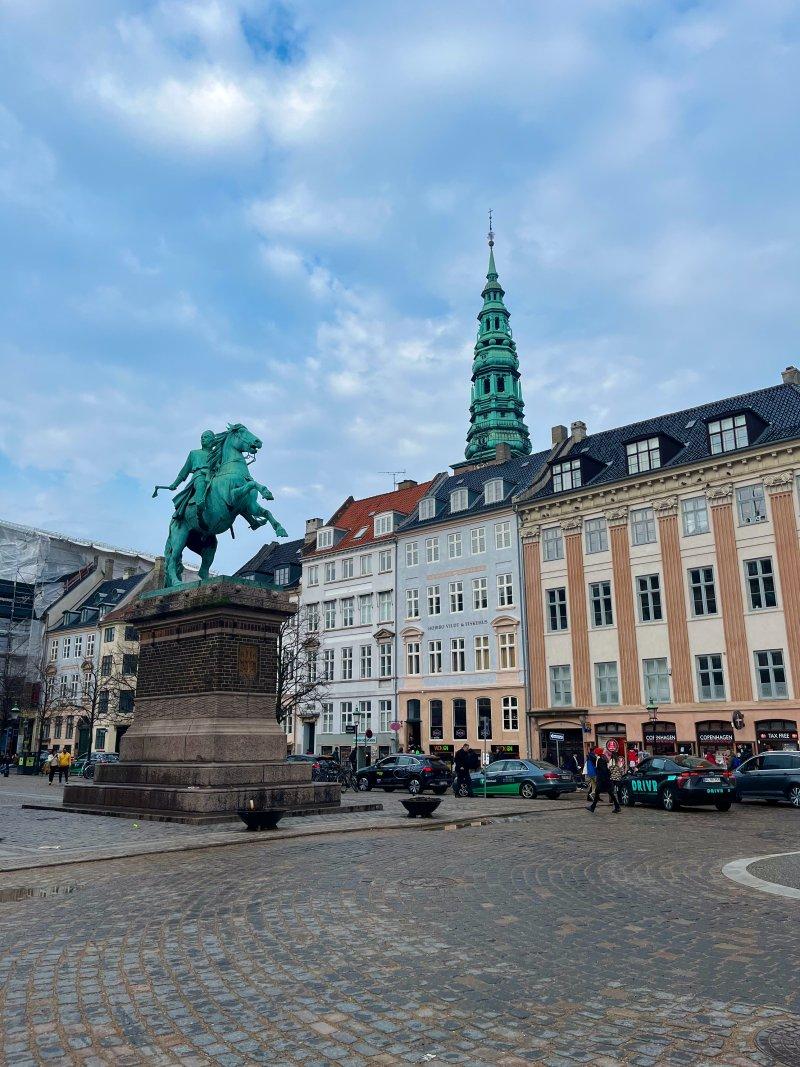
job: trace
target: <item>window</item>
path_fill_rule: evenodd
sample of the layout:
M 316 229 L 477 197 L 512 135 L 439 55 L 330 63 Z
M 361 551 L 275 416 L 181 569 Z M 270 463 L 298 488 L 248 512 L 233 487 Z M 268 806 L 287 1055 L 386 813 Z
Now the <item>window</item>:
M 392 643 L 384 641 L 379 644 L 379 678 L 391 678 L 393 674 L 393 664 Z
M 490 739 L 492 735 L 491 699 L 487 697 L 479 697 L 476 702 L 476 706 L 478 727 L 478 736 L 482 739 Z
M 443 668 L 442 655 L 442 644 L 441 640 L 435 640 L 428 643 L 429 666 L 429 673 L 432 674 L 442 673 Z
M 98 712 L 101 714 L 107 714 L 109 707 L 109 692 L 104 690 L 98 694 Z
M 407 567 L 413 567 L 418 565 L 419 561 L 419 542 L 414 541 L 412 542 L 407 542 L 405 546 L 405 562 Z
M 118 704 L 118 709 L 120 713 L 133 713 L 134 709 L 134 704 L 135 694 L 131 691 L 124 691 L 119 693 Z
M 581 464 L 579 459 L 574 459 L 555 464 L 552 469 L 553 473 L 553 492 L 559 492 L 580 487 L 582 483 L 581 472 Z
M 83 652 L 83 635 L 76 635 L 74 641 L 74 654 L 76 659 L 81 659 Z
M 758 687 L 758 695 L 760 699 L 776 699 L 788 697 L 788 693 L 783 654 L 782 650 L 768 650 L 754 652 Z
M 681 500 L 681 505 L 683 532 L 686 537 L 710 532 L 707 499 L 703 496 Z
M 406 619 L 414 619 L 420 617 L 419 597 L 419 590 L 415 588 L 406 590 Z
M 431 732 L 438 731 L 437 736 L 441 737 L 443 726 L 443 702 L 438 699 L 434 699 L 429 702 Z
M 571 678 L 571 665 L 559 665 L 551 666 L 549 670 L 550 676 L 551 702 L 553 706 L 568 706 L 572 704 Z
M 566 588 L 561 587 L 547 590 L 548 631 L 554 632 L 566 630 L 568 626 Z
M 311 586 L 317 586 L 319 583 L 319 569 L 318 565 L 309 565 L 307 569 L 308 585 Z
M 283 566 L 275 569 L 274 574 L 274 585 L 284 586 L 288 585 L 290 580 L 290 568 L 287 566 Z
M 392 709 L 392 701 L 389 699 L 382 699 L 378 701 L 379 713 L 379 719 L 378 728 L 380 733 L 389 733 L 391 728 L 391 724 L 393 720 Z
M 439 562 L 439 544 L 438 537 L 431 537 L 425 539 L 426 555 L 426 559 L 427 563 Z
M 79 674 L 75 673 L 70 676 L 70 696 L 74 701 L 78 697 L 80 685 L 80 679 Z
M 50 647 L 50 661 L 56 661 L 58 656 L 58 639 L 54 640 L 51 640 Z
M 342 680 L 352 680 L 353 676 L 353 651 L 352 647 L 343 647 L 341 650 L 341 676 Z
M 466 510 L 469 505 L 469 496 L 467 488 L 461 488 L 450 493 L 450 508 L 451 512 L 456 512 Z
M 55 716 L 53 723 L 53 737 L 56 739 L 61 739 L 62 734 L 63 720 L 61 716 Z
M 441 611 L 440 592 L 439 585 L 427 586 L 427 593 L 428 615 L 431 616 L 439 615 Z
M 123 675 L 133 675 L 137 674 L 138 666 L 138 656 L 135 654 L 123 654 L 122 661 L 122 671 Z
M 321 710 L 320 729 L 322 733 L 332 733 L 334 729 L 333 716 L 333 703 L 324 701 L 321 705 Z
M 111 626 L 104 629 L 103 640 L 106 644 L 114 641 L 115 637 L 115 627 Z
M 632 474 L 641 473 L 661 467 L 659 437 L 650 438 L 627 444 L 626 446 L 628 473 Z
M 465 699 L 459 698 L 453 699 L 453 713 L 454 739 L 466 739 L 467 735 L 467 704 Z
M 372 558 L 371 554 L 365 554 L 360 556 L 360 572 L 361 576 L 368 576 L 372 574 Z
M 341 564 L 342 566 L 342 579 L 350 579 L 354 577 L 354 561 L 353 557 L 342 558 Z
M 489 638 L 486 634 L 474 637 L 475 667 L 475 671 L 486 671 L 490 670 L 490 653 Z
M 449 589 L 450 609 L 451 613 L 458 613 L 463 612 L 464 608 L 463 583 L 462 581 L 449 582 Z
M 739 524 L 744 525 L 766 521 L 767 516 L 764 490 L 763 485 L 757 484 L 750 486 L 737 488 L 736 493 Z
M 372 649 L 371 645 L 360 645 L 360 677 L 364 679 L 372 677 Z
M 689 569 L 689 583 L 693 615 L 698 617 L 717 613 L 716 597 L 714 581 L 713 567 L 701 567 Z
M 124 639 L 127 641 L 138 641 L 138 631 L 136 627 L 131 625 L 126 625 L 124 631 Z
M 371 625 L 373 616 L 373 599 L 371 594 L 363 594 L 359 596 L 359 620 L 361 625 Z
M 486 549 L 485 532 L 485 528 L 481 527 L 477 527 L 470 530 L 471 546 L 471 554 L 475 555 L 484 553 Z
M 394 524 L 394 515 L 390 512 L 374 516 L 374 536 L 381 536 L 392 533 Z
M 314 632 L 318 630 L 320 617 L 319 612 L 319 603 L 311 603 L 306 606 L 307 627 L 309 631 Z
M 104 655 L 101 660 L 101 677 L 109 677 L 112 671 L 113 659 L 112 655 Z
M 639 606 L 639 616 L 641 622 L 650 622 L 661 621 L 663 617 L 660 590 L 660 579 L 658 573 L 636 577 Z
M 435 498 L 431 497 L 421 499 L 419 506 L 419 520 L 428 520 L 434 518 L 436 513 L 436 503 Z
M 696 656 L 696 664 L 698 688 L 698 696 L 701 701 L 708 700 L 725 700 L 725 689 L 721 654 L 708 654 Z
M 708 425 L 710 448 L 712 454 L 718 454 L 748 446 L 748 433 L 745 415 L 738 415 L 718 420 L 710 421 Z
M 327 649 L 323 652 L 322 663 L 322 681 L 332 681 L 334 678 L 334 649 Z
M 610 581 L 606 580 L 589 584 L 589 588 L 592 617 L 592 625 L 596 627 L 613 626 L 613 613 Z
M 606 551 L 608 550 L 608 543 L 607 524 L 605 518 L 601 517 L 586 520 L 584 526 L 586 553 L 591 554 Z
M 472 580 L 473 605 L 474 610 L 488 609 L 488 587 L 487 578 L 482 578 L 477 578 Z
M 71 738 L 74 732 L 75 717 L 71 715 L 66 716 L 65 729 L 65 734 L 66 738 Z M 121 704 L 122 696 L 130 695 L 132 698 L 133 694 L 121 694 L 120 701 L 120 710 L 123 710 Z M 128 710 L 132 710 L 132 707 Z
M 325 563 L 325 582 L 330 583 L 336 581 L 336 565 L 335 561 Z
M 350 627 L 354 625 L 355 621 L 355 601 L 354 597 L 348 597 L 342 599 L 340 603 L 341 613 L 341 625 L 344 627 Z
M 550 527 L 544 529 L 542 534 L 543 554 L 543 560 L 548 561 L 558 560 L 564 558 L 564 548 L 561 527 Z
M 595 662 L 595 678 L 596 700 L 598 705 L 615 705 L 619 703 L 619 689 L 617 663 L 613 661 Z
M 466 671 L 465 646 L 465 638 L 456 638 L 451 640 L 451 670 L 457 673 Z
M 511 574 L 499 574 L 497 577 L 498 607 L 508 607 L 514 605 L 514 594 Z
M 484 503 L 488 504 L 502 501 L 504 497 L 504 484 L 503 479 L 493 479 L 484 483 Z
M 356 725 L 356 717 L 353 710 L 353 701 L 340 702 L 340 732 L 345 734 L 347 725 Z M 331 709 L 331 720 L 332 718 L 332 705 L 328 705 Z M 323 703 L 323 709 L 326 707 Z M 331 733 L 332 731 L 332 722 L 331 724 Z
M 86 657 L 92 659 L 93 659 L 95 652 L 95 634 L 88 634 L 86 637 Z
M 448 534 L 448 557 L 452 559 L 461 557 L 463 552 L 462 543 L 462 536 L 460 532 L 452 532 Z
M 656 542 L 655 519 L 653 508 L 634 509 L 630 511 L 632 539 L 633 545 L 641 545 Z
M 336 624 L 336 601 L 324 601 L 325 629 L 329 630 L 335 628 Z
M 501 633 L 499 636 L 499 655 L 500 669 L 513 669 L 517 667 L 516 652 L 516 637 L 515 633 Z
M 392 622 L 394 618 L 393 591 L 390 590 L 386 591 L 380 591 L 378 594 L 378 622 Z
M 95 738 L 95 748 L 99 751 L 105 751 L 107 732 L 106 728 L 96 729 Z M 107 698 L 109 694 L 105 694 Z
M 514 696 L 507 696 L 502 698 L 503 724 L 504 731 L 517 731 L 519 728 L 518 715 L 518 699 Z
M 59 688 L 60 696 L 64 699 L 67 695 L 68 681 L 68 677 L 65 675 L 60 678 L 59 683 Z
M 317 539 L 316 541 L 317 549 L 323 549 L 333 547 L 333 529 L 322 529 L 317 532 Z
M 751 609 L 762 609 L 776 607 L 777 601 L 774 579 L 772 561 L 770 557 L 745 561 L 745 572 Z
M 418 675 L 421 673 L 420 652 L 420 642 L 408 642 L 406 650 L 407 672 L 410 675 Z
M 72 641 L 71 637 L 64 637 L 62 643 L 62 659 L 70 659 L 72 650 Z
M 511 548 L 511 521 L 503 521 L 505 522 L 495 523 L 494 527 L 495 535 L 495 547 L 499 550 Z
M 381 550 L 378 555 L 378 573 L 386 573 L 391 572 L 393 568 L 392 563 L 392 550 Z
M 644 659 L 643 662 L 645 700 L 647 704 L 653 703 L 657 705 L 670 702 L 669 676 L 666 658 Z

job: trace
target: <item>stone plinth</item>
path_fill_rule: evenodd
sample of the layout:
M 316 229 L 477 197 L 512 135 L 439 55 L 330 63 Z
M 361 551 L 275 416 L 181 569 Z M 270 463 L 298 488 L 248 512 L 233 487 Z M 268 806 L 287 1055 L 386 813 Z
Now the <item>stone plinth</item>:
M 64 807 L 154 814 L 207 820 L 210 815 L 228 816 L 252 802 L 256 808 L 301 808 L 339 805 L 339 785 L 312 783 L 309 764 L 286 762 L 286 736 L 275 717 L 278 631 L 282 621 L 296 610 L 285 594 L 231 578 L 218 579 L 144 594 L 134 605 L 127 618 L 139 631 L 140 650 L 134 722 L 121 741 L 121 763 L 97 766 L 94 784 L 69 784 L 64 791 Z

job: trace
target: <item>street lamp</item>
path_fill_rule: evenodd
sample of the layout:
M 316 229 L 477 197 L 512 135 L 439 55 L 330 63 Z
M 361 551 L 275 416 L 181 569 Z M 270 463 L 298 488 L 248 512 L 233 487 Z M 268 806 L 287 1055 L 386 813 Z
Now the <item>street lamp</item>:
M 653 725 L 653 729 L 652 733 L 653 739 L 652 745 L 653 749 L 653 754 L 655 757 L 656 737 L 656 724 L 658 720 L 658 713 L 659 707 L 652 698 L 647 704 L 646 709 Z

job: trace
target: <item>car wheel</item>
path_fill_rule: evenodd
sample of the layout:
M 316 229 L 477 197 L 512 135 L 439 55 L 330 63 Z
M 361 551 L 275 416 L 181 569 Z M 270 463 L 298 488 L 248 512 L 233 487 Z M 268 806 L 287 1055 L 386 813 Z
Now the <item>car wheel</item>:
M 726 812 L 730 810 L 732 801 L 728 800 L 721 800 L 715 802 L 715 806 L 717 811 L 722 812 Z
M 408 787 L 409 792 L 413 795 L 421 795 L 424 791 L 423 784 L 419 778 L 414 777 L 409 780 Z
M 662 807 L 665 811 L 670 812 L 677 810 L 680 806 L 676 791 L 670 787 L 666 787 L 662 792 L 660 798 Z
M 358 789 L 360 791 L 370 791 L 372 787 L 372 783 L 366 776 L 362 776 L 357 779 Z
M 536 787 L 530 782 L 523 782 L 520 787 L 520 795 L 525 799 L 531 800 L 536 798 L 537 794 Z
M 437 795 L 444 795 L 447 791 L 448 787 L 438 787 L 433 789 L 433 792 Z
M 635 803 L 635 798 L 632 791 L 628 785 L 623 785 L 620 790 L 620 801 L 623 806 L 633 807 Z
M 789 788 L 787 795 L 787 798 L 793 807 L 800 809 L 800 785 L 794 785 Z

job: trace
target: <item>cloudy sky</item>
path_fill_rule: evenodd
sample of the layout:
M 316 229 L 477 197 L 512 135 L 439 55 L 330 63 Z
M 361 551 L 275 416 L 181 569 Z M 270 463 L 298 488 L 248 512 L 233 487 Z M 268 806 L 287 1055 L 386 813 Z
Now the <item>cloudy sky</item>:
M 528 422 L 537 448 L 547 445 L 551 425 L 580 418 L 596 429 L 778 381 L 781 368 L 800 359 L 800 124 L 800 5 L 788 0 L 502 2 L 386 0 L 270 3 L 266 0 L 0 0 L 0 517 L 150 551 L 161 550 L 169 514 L 168 497 L 150 500 L 152 484 L 172 480 L 202 429 L 242 420 L 266 442 L 255 469 L 276 495 L 275 511 L 294 536 L 308 515 L 329 516 L 346 494 L 365 495 L 390 487 L 389 469 L 422 479 L 462 457 L 467 424 L 470 360 L 486 262 L 486 211 L 494 208 L 498 263 L 522 363 Z M 238 566 L 261 542 L 243 526 L 237 541 L 222 540 L 218 569 Z

